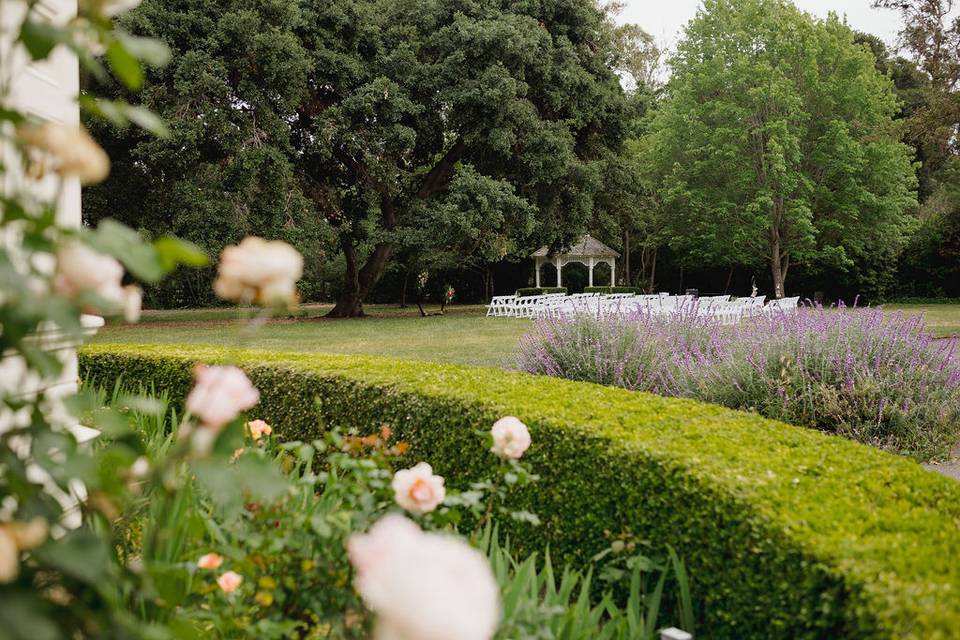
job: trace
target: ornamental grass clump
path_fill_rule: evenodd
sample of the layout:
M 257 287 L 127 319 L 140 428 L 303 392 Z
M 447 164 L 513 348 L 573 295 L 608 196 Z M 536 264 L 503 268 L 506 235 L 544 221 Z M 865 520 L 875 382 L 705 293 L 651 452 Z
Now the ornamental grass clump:
M 960 365 L 954 340 L 937 340 L 927 334 L 921 317 L 884 313 L 881 309 L 804 307 L 794 314 L 780 313 L 749 319 L 727 327 L 705 314 L 698 314 L 695 305 L 676 314 L 662 315 L 640 312 L 626 316 L 579 316 L 541 320 L 521 344 L 519 362 L 524 371 L 680 397 L 695 398 L 840 435 L 923 460 L 945 457 L 960 435 Z

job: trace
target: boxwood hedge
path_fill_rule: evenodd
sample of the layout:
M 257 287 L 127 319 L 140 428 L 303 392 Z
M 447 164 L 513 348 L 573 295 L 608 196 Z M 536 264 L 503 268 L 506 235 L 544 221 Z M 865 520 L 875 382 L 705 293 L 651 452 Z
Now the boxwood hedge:
M 526 288 L 521 288 L 516 290 L 515 295 L 519 297 L 537 296 L 539 295 L 560 293 L 567 294 L 567 287 L 528 287 Z
M 81 350 L 81 373 L 86 379 L 108 384 L 118 378 L 152 384 L 182 398 L 190 387 L 192 363 L 230 361 L 243 367 L 263 394 L 255 415 L 271 422 L 281 438 L 311 438 L 325 423 L 372 428 L 386 421 L 410 444 L 413 458 L 429 460 L 455 487 L 482 476 L 490 461 L 473 432 L 505 414 L 516 415 L 529 425 L 534 442 L 528 458 L 543 479 L 517 501 L 540 514 L 543 525 L 511 531 L 515 543 L 528 548 L 549 545 L 555 553 L 583 561 L 607 545 L 606 532 L 630 531 L 656 544 L 671 543 L 688 563 L 698 604 L 699 638 L 957 638 L 960 628 L 960 484 L 927 471 L 914 462 L 842 439 L 714 406 L 587 384 L 489 369 L 399 361 L 374 357 L 240 351 L 195 347 L 101 345 Z

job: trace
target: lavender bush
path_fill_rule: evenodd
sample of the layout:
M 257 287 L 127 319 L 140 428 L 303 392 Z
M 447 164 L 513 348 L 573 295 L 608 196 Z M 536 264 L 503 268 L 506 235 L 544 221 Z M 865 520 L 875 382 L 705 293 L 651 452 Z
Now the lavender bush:
M 695 307 L 676 315 L 662 316 L 641 312 L 628 316 L 579 316 L 539 321 L 520 344 L 519 363 L 525 371 L 667 395 L 694 398 L 853 438 L 859 441 L 924 460 L 942 458 L 960 438 L 960 358 L 955 354 L 956 340 L 935 340 L 926 333 L 922 318 L 885 313 L 880 309 L 803 307 L 797 314 L 777 314 L 749 320 L 731 327 L 696 313 Z

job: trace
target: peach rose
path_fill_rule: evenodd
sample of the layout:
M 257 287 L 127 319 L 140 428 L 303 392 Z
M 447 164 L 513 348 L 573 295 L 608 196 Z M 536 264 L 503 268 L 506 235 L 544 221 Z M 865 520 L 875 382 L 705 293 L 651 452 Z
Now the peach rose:
M 251 436 L 255 441 L 259 441 L 264 435 L 272 435 L 272 428 L 269 424 L 262 420 L 258 419 L 247 423 L 246 426 Z
M 197 563 L 198 568 L 209 570 L 216 570 L 223 564 L 223 557 L 216 553 L 209 553 L 202 556 Z
M 41 152 L 49 157 L 52 168 L 63 176 L 76 176 L 84 186 L 99 183 L 108 176 L 110 168 L 110 162 L 107 154 L 82 127 L 52 122 L 39 124 L 27 124 L 18 128 L 17 135 L 20 143 L 29 148 Z
M 302 275 L 304 258 L 293 247 L 283 241 L 267 241 L 261 238 L 251 236 L 243 239 L 239 245 L 228 246 L 222 253 L 217 278 L 214 283 L 214 291 L 220 298 L 239 302 L 263 304 L 295 304 L 297 296 L 295 285 Z
M 381 519 L 365 534 L 354 534 L 348 541 L 349 557 L 356 571 L 355 585 L 365 603 L 378 616 L 373 638 L 381 640 L 489 640 L 495 633 L 500 617 L 499 589 L 485 556 L 461 540 L 450 536 L 424 532 L 403 516 L 392 514 Z
M 4 529 L 0 529 L 0 584 L 9 583 L 16 579 L 19 572 L 19 550 L 13 537 L 7 533 Z
M 493 441 L 492 452 L 502 457 L 513 459 L 519 459 L 529 447 L 531 443 L 531 437 L 525 424 L 513 416 L 507 416 L 496 421 L 491 430 Z
M 124 318 L 129 323 L 137 323 L 140 319 L 142 307 L 143 292 L 140 287 L 133 285 L 129 285 L 122 288 L 123 295 L 122 302 Z
M 396 503 L 403 508 L 414 513 L 421 514 L 429 513 L 442 503 L 445 497 L 444 478 L 433 474 L 432 467 L 424 461 L 409 469 L 399 471 L 395 473 L 392 482 Z
M 98 252 L 78 241 L 72 241 L 61 246 L 57 252 L 57 264 L 54 279 L 54 288 L 58 294 L 71 297 L 86 293 L 96 294 L 118 308 L 123 303 L 124 291 L 121 282 L 124 271 L 120 263 L 112 257 Z
M 196 383 L 186 399 L 186 407 L 189 412 L 198 417 L 205 426 L 218 430 L 235 418 L 242 412 L 255 406 L 259 399 L 259 392 L 251 383 L 243 371 L 233 366 L 209 366 L 198 364 L 195 368 Z
M 232 571 L 227 571 L 219 576 L 217 579 L 217 584 L 224 593 L 232 593 L 242 584 L 243 580 L 242 576 Z

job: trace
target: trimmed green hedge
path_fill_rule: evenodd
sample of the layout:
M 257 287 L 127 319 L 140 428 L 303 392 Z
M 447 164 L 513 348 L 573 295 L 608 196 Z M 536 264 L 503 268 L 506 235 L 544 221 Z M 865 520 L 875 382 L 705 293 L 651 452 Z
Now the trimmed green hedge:
M 606 294 L 623 293 L 642 294 L 643 290 L 638 287 L 616 286 L 594 286 L 584 288 L 584 293 L 597 293 Z
M 516 290 L 515 295 L 521 297 L 558 293 L 567 294 L 567 287 L 530 287 L 528 288 L 521 288 Z
M 234 361 L 246 370 L 263 395 L 254 415 L 271 422 L 280 438 L 312 438 L 325 423 L 371 429 L 386 421 L 412 446 L 411 458 L 427 460 L 456 487 L 483 475 L 491 460 L 472 433 L 506 414 L 516 415 L 529 425 L 535 443 L 527 456 L 543 480 L 516 501 L 541 515 L 543 526 L 511 530 L 513 542 L 527 549 L 549 544 L 556 554 L 583 562 L 608 544 L 605 532 L 631 531 L 658 545 L 667 542 L 675 546 L 690 568 L 701 626 L 699 638 L 957 638 L 960 621 L 960 485 L 904 459 L 842 439 L 710 405 L 563 380 L 495 370 L 367 357 L 223 350 L 218 348 L 99 344 L 80 351 L 83 379 L 108 385 L 119 377 L 169 390 L 178 399 L 190 389 L 193 362 Z

